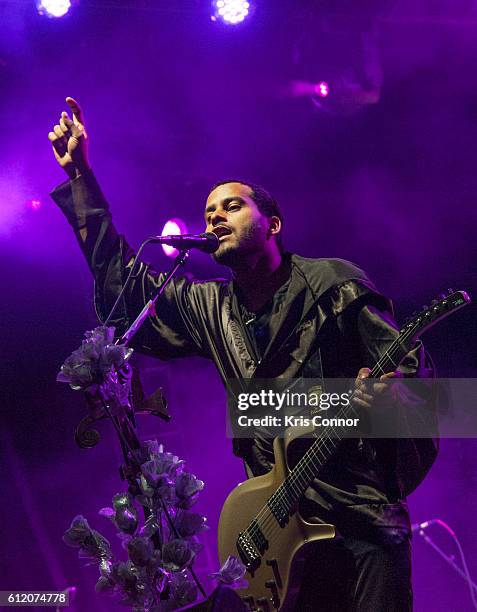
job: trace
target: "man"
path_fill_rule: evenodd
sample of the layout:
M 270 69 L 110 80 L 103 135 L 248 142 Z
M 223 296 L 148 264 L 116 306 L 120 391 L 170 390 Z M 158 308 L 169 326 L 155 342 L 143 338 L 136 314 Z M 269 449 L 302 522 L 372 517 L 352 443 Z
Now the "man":
M 208 195 L 205 210 L 206 231 L 215 232 L 221 242 L 213 258 L 233 271 L 233 281 L 192 282 L 181 277 L 170 284 L 158 304 L 157 315 L 148 319 L 134 340 L 135 348 L 164 359 L 200 355 L 214 361 L 225 385 L 229 379 L 248 378 L 357 377 L 356 403 L 371 410 L 388 392 L 387 379 L 400 375 L 421 375 L 425 368 L 422 347 L 418 344 L 396 371 L 385 374 L 381 381 L 365 387 L 363 380 L 397 335 L 389 301 L 380 295 L 362 270 L 343 260 L 307 259 L 282 251 L 280 236 L 283 218 L 274 199 L 264 190 L 248 183 L 232 181 L 217 184 Z M 403 612 L 412 608 L 410 557 L 410 526 L 405 497 L 418 484 L 435 458 L 435 447 L 394 440 L 347 440 L 309 487 L 300 503 L 300 512 L 306 517 L 315 516 L 336 526 L 340 536 L 311 550 L 296 610 Z M 81 109 L 74 99 L 66 98 L 73 118 L 64 111 L 49 136 L 57 161 L 70 178 L 51 194 L 73 227 L 95 279 L 95 295 L 98 317 L 104 322 L 116 300 L 134 260 L 134 254 L 112 224 L 108 206 L 90 168 L 87 155 L 87 136 Z M 141 263 L 132 283 L 121 301 L 111 322 L 122 333 L 134 319 L 164 277 Z M 254 439 L 234 440 L 234 453 L 243 459 L 249 476 L 268 472 L 274 460 L 270 440 L 257 435 Z

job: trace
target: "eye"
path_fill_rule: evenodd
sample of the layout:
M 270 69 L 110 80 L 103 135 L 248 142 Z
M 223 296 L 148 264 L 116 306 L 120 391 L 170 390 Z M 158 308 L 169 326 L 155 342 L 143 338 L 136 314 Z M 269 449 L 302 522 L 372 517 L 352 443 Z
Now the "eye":
M 229 210 L 233 211 L 234 210 L 239 210 L 240 208 L 240 204 L 237 202 L 233 202 L 229 204 L 228 209 Z

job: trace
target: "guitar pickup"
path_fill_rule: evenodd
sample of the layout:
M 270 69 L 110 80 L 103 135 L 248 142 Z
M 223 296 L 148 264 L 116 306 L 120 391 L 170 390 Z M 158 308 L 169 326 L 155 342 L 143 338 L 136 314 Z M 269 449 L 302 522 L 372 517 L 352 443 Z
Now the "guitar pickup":
M 266 597 L 261 597 L 257 599 L 257 604 L 259 607 L 259 611 L 262 612 L 271 612 L 269 601 Z
M 267 540 L 263 534 L 259 525 L 258 520 L 254 519 L 249 526 L 248 531 L 258 551 L 263 554 L 267 550 L 269 545 Z
M 236 543 L 237 550 L 242 561 L 252 576 L 261 563 L 261 557 L 258 550 L 255 545 L 247 530 L 245 530 L 239 534 Z

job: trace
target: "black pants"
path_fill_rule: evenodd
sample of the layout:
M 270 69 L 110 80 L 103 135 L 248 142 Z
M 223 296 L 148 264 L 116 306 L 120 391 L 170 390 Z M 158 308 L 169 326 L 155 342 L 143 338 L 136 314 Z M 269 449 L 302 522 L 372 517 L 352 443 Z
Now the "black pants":
M 303 580 L 295 608 L 296 612 L 410 612 L 412 608 L 411 557 L 410 542 L 406 540 L 398 544 L 386 544 L 368 541 L 349 536 L 338 536 L 335 540 L 319 542 L 308 549 Z

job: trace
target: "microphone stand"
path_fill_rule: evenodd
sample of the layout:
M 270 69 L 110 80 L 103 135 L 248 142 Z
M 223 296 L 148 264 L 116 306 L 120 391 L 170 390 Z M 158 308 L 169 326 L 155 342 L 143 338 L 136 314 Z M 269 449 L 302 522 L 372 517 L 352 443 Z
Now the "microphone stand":
M 118 341 L 117 339 L 116 344 L 128 344 L 138 331 L 145 321 L 147 317 L 156 314 L 156 305 L 157 301 L 164 292 L 167 286 L 176 274 L 179 269 L 187 262 L 189 255 L 189 249 L 184 249 L 179 252 L 172 267 L 157 290 L 156 295 L 148 301 L 134 321 Z M 130 418 L 129 419 L 127 414 L 125 419 L 120 419 L 119 428 L 116 428 L 118 433 L 125 462 L 126 469 L 123 473 L 127 471 L 129 483 L 133 472 L 134 486 L 137 486 L 135 479 L 139 466 L 133 458 L 132 448 L 128 445 L 130 440 L 136 448 L 140 448 L 140 443 L 135 431 L 135 422 L 131 423 Z M 165 504 L 163 502 L 162 509 L 170 526 L 178 538 L 179 536 Z M 192 567 L 188 568 L 195 582 L 203 597 L 205 598 L 206 594 Z M 148 508 L 143 507 L 146 520 L 150 516 L 151 512 Z M 121 429 L 121 425 L 125 426 L 125 430 Z M 109 415 L 113 421 L 112 415 Z
M 137 491 L 137 486 L 136 478 L 140 470 L 140 465 L 133 451 L 140 449 L 140 441 L 136 432 L 135 414 L 145 412 L 169 420 L 170 416 L 166 409 L 167 403 L 160 390 L 156 391 L 151 397 L 145 400 L 140 383 L 136 378 L 136 389 L 139 393 L 140 406 L 138 411 L 134 390 L 134 377 L 130 365 L 126 363 L 110 374 L 117 380 L 126 380 L 131 377 L 133 389 L 131 406 L 117 405 L 112 406 L 102 397 L 100 401 L 104 412 L 111 420 L 118 435 L 124 459 L 124 465 L 120 466 L 120 475 L 123 480 L 127 480 L 130 486 L 130 491 Z M 145 321 L 147 317 L 156 314 L 156 303 L 179 269 L 187 262 L 189 255 L 189 249 L 182 249 L 176 258 L 173 266 L 164 279 L 153 298 L 148 301 L 134 321 L 122 336 L 114 343 L 118 345 L 127 345 L 136 334 Z M 99 439 L 99 434 L 94 431 L 85 432 L 82 439 L 78 428 L 76 434 L 77 441 L 82 447 L 81 440 L 86 441 L 83 446 L 94 446 Z M 175 536 L 180 537 L 164 502 L 162 508 L 167 521 Z M 208 597 L 192 567 L 188 568 L 199 590 L 204 598 Z M 96 417 L 89 416 L 82 420 L 88 425 L 98 418 L 104 418 L 104 414 Z M 143 506 L 146 520 L 151 514 L 151 510 Z M 90 407 L 94 407 L 95 399 L 87 396 Z M 157 547 L 159 540 L 157 534 L 153 538 Z
M 131 476 L 134 481 L 136 487 L 135 478 L 140 466 L 134 460 L 133 449 L 140 449 L 140 443 L 135 431 L 136 425 L 134 414 L 134 408 L 126 413 L 122 418 L 114 418 L 110 412 L 106 402 L 103 401 L 104 408 L 108 416 L 112 421 L 117 431 L 125 461 L 125 466 L 120 468 L 120 474 L 123 479 L 127 478 L 131 485 Z M 187 262 L 189 255 L 189 249 L 184 249 L 179 252 L 172 267 L 157 290 L 156 295 L 148 301 L 134 321 L 122 336 L 122 337 L 116 340 L 115 344 L 120 344 L 127 345 L 136 334 L 145 321 L 147 317 L 156 314 L 155 306 L 160 296 L 164 293 L 165 289 L 180 268 Z
M 175 262 L 172 268 L 166 276 L 164 280 L 159 287 L 154 298 L 148 301 L 135 320 L 119 340 L 116 341 L 116 344 L 127 344 L 140 328 L 148 316 L 156 314 L 155 305 L 158 299 L 163 293 L 165 289 L 176 273 L 181 266 L 185 265 L 189 256 L 189 250 L 185 249 L 180 251 L 176 258 Z
M 430 546 L 467 582 L 472 596 L 474 592 L 473 602 L 474 604 L 474 598 L 477 593 L 477 584 L 473 582 L 469 575 L 458 566 L 455 561 L 455 557 L 447 554 L 426 534 L 423 528 L 419 528 L 418 534 L 422 537 L 425 542 Z M 451 534 L 454 539 L 458 542 L 454 533 L 451 529 L 443 525 L 446 530 Z
M 467 576 L 455 562 L 453 555 L 446 555 L 440 547 L 421 529 L 418 534 L 423 538 L 425 542 L 433 548 L 458 574 L 468 582 Z M 471 580 L 469 584 L 477 593 L 477 584 Z

